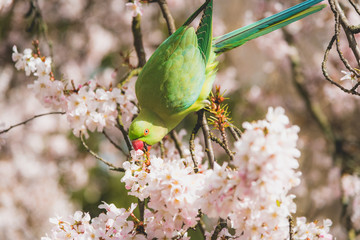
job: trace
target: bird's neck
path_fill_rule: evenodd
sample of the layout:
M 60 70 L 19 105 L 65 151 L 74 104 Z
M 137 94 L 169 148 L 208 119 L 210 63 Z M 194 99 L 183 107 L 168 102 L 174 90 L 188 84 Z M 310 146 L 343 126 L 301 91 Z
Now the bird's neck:
M 142 108 L 138 116 L 135 120 L 138 121 L 143 121 L 148 122 L 152 124 L 152 128 L 151 131 L 153 131 L 157 133 L 157 134 L 153 136 L 157 136 L 151 140 L 156 143 L 157 142 L 161 141 L 162 139 L 172 128 L 169 128 L 165 122 L 154 112 L 148 109 L 144 108 L 143 110 Z M 151 145 L 154 143 L 148 143 Z

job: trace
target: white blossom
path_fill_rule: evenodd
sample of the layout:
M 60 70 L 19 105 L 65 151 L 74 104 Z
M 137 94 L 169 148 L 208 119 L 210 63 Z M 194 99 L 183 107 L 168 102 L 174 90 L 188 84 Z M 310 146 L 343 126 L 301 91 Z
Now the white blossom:
M 294 239 L 299 240 L 307 239 L 316 240 L 332 240 L 333 238 L 331 234 L 329 234 L 329 230 L 331 225 L 332 225 L 332 221 L 328 219 L 323 220 L 323 225 L 319 225 L 315 222 L 306 223 L 306 218 L 304 217 L 299 217 L 297 218 L 296 219 L 296 224 L 293 231 L 294 231 Z
M 55 225 L 52 229 L 50 234 L 40 239 L 45 240 L 49 240 L 54 239 L 55 240 L 67 239 L 129 239 L 146 240 L 145 236 L 136 232 L 135 226 L 134 222 L 128 219 L 136 207 L 136 204 L 132 204 L 129 210 L 117 208 L 114 204 L 109 204 L 105 203 L 99 205 L 99 209 L 105 209 L 106 213 L 101 213 L 99 216 L 92 219 L 88 213 L 84 213 L 80 211 L 76 211 L 73 215 L 66 218 L 59 217 L 50 219 L 50 222 Z
M 140 15 L 142 15 L 141 7 L 141 3 L 140 0 L 134 0 L 134 2 L 130 2 L 125 4 L 128 9 L 132 12 L 132 16 L 135 17 L 139 14 Z
M 53 79 L 51 71 L 51 66 L 52 62 L 50 57 L 39 57 L 33 54 L 31 49 L 25 49 L 23 53 L 19 53 L 15 45 L 13 51 L 12 58 L 15 63 L 15 67 L 19 70 L 24 70 L 27 76 L 33 74 L 36 78 L 34 82 L 28 85 L 34 92 L 37 97 L 45 107 L 50 107 L 57 110 L 65 110 L 69 124 L 73 131 L 74 135 L 79 136 L 83 133 L 87 138 L 88 134 L 88 130 L 92 132 L 97 131 L 102 132 L 105 127 L 110 127 L 116 125 L 118 114 L 118 105 L 121 112 L 123 124 L 128 127 L 134 114 L 138 112 L 137 108 L 134 104 L 136 100 L 134 86 L 130 85 L 133 83 L 126 83 L 123 87 L 123 91 L 118 88 L 114 88 L 107 90 L 103 87 L 99 86 L 97 82 L 93 80 L 81 85 L 76 89 L 65 89 L 66 83 L 62 81 Z
M 357 76 L 352 72 L 351 71 L 347 71 L 341 70 L 341 73 L 345 74 L 344 75 L 340 80 L 340 81 L 344 81 L 349 80 L 351 81 L 353 87 L 358 81 Z
M 23 53 L 19 53 L 16 46 L 14 44 L 13 49 L 12 59 L 15 63 L 16 61 L 15 66 L 17 70 L 24 70 L 25 72 L 26 76 L 30 76 L 30 74 L 35 72 L 36 70 L 36 58 L 33 57 L 31 49 L 25 49 Z

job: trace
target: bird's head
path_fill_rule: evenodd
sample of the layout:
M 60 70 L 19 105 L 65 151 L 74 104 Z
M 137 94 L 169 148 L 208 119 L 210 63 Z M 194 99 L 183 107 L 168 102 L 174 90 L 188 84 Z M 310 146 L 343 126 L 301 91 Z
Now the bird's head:
M 139 115 L 133 121 L 130 126 L 129 131 L 129 137 L 135 150 L 141 150 L 145 151 L 149 150 L 151 146 L 162 140 L 162 139 L 168 132 L 168 130 L 159 118 L 152 115 L 154 114 L 143 113 L 145 111 L 141 111 Z

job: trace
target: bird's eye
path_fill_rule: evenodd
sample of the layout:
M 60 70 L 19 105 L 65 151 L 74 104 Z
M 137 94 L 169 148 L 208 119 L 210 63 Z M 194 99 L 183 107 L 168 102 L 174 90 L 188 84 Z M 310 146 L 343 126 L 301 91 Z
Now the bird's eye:
M 144 134 L 145 136 L 149 134 L 149 129 L 145 129 L 144 132 Z

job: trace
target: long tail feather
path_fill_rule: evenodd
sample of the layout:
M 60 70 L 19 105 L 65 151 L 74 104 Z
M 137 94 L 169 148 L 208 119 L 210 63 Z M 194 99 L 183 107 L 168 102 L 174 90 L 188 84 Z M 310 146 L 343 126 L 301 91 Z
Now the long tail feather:
M 218 54 L 230 50 L 234 48 L 242 45 L 248 41 L 256 38 L 278 29 L 307 16 L 323 9 L 327 5 L 322 5 L 312 6 L 322 1 L 323 0 L 308 0 L 276 14 L 256 22 L 247 26 L 243 27 L 224 35 L 214 39 L 213 42 L 213 51 Z

